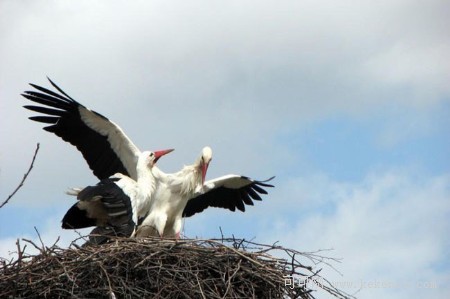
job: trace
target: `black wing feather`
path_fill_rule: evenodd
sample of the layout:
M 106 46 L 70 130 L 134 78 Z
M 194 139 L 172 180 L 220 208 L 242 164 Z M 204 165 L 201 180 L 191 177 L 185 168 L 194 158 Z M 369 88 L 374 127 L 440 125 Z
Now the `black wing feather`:
M 70 103 L 71 101 L 75 101 L 70 97 L 66 95 L 66 97 L 63 96 L 50 90 L 40 86 L 30 83 L 31 86 L 40 91 L 51 96 L 58 98 L 66 102 Z M 53 86 L 53 82 L 49 79 L 49 80 L 52 84 Z M 65 95 L 65 94 L 63 91 L 62 93 Z M 59 87 L 56 88 L 59 90 Z
M 65 229 L 71 229 L 84 228 L 92 226 L 96 226 L 92 232 L 88 243 L 95 244 L 101 244 L 107 242 L 111 236 L 116 236 L 129 237 L 133 232 L 135 225 L 132 219 L 132 208 L 130 198 L 124 193 L 122 189 L 115 184 L 116 179 L 104 179 L 94 186 L 89 186 L 80 191 L 77 197 L 78 200 L 86 203 L 84 204 L 94 204 L 101 209 L 107 215 L 107 219 L 106 223 L 99 222 L 98 219 L 90 218 L 86 210 L 80 208 L 76 202 L 67 212 L 63 218 L 61 226 Z
M 66 93 L 57 85 L 48 77 L 47 78 L 52 85 L 53 86 L 60 92 L 68 98 L 72 100 L 72 101 L 76 101 L 72 98 Z
M 55 117 L 39 116 L 35 116 L 33 117 L 29 117 L 29 119 L 34 121 L 39 122 L 45 123 L 52 124 L 56 123 L 58 121 L 59 117 Z
M 34 106 L 26 105 L 22 107 L 32 111 L 45 114 L 57 116 L 62 116 L 67 113 L 63 110 L 47 108 L 39 106 Z
M 24 97 L 33 102 L 41 104 L 50 106 L 55 108 L 68 110 L 69 111 L 74 110 L 76 111 L 77 109 L 69 104 L 68 104 L 61 100 L 57 99 L 56 103 L 54 99 L 54 97 L 51 97 L 45 94 L 35 92 L 27 91 L 21 95 Z
M 248 191 L 249 196 L 253 199 L 256 200 L 260 200 L 260 201 L 262 200 L 258 193 L 253 189 L 251 188 L 249 188 Z M 252 200 L 250 199 L 249 199 L 250 201 Z M 267 194 L 266 192 L 265 194 Z
M 45 130 L 55 134 L 76 147 L 82 154 L 84 158 L 95 175 L 100 179 L 105 179 L 116 173 L 121 173 L 125 175 L 129 175 L 125 167 L 111 147 L 106 137 L 100 134 L 89 127 L 82 121 L 79 110 L 83 105 L 74 100 L 69 96 L 65 92 L 49 79 L 50 82 L 61 94 L 55 92 L 34 84 L 29 84 L 40 92 L 32 91 L 27 91 L 22 95 L 29 100 L 45 106 L 36 106 L 26 105 L 25 108 L 32 111 L 44 114 L 44 116 L 34 116 L 30 117 L 31 120 L 52 125 L 44 127 Z M 107 120 L 107 118 L 94 111 L 93 112 L 99 116 Z
M 237 207 L 238 210 L 245 212 L 245 205 L 253 205 L 252 199 L 257 200 L 262 200 L 258 193 L 263 194 L 267 194 L 267 191 L 261 187 L 273 187 L 273 185 L 265 183 L 273 178 L 263 181 L 254 181 L 248 178 L 242 177 L 251 181 L 251 183 L 238 189 L 227 188 L 223 186 L 213 189 L 192 199 L 189 200 L 183 212 L 183 217 L 189 217 L 204 210 L 209 207 L 213 207 L 229 209 L 231 211 L 235 211 Z
M 246 194 L 242 194 L 241 192 L 241 198 L 237 200 L 234 201 L 236 208 L 243 212 L 245 212 L 245 207 L 244 203 L 245 199 L 249 199 L 248 195 Z
M 262 194 L 267 194 L 267 191 L 259 186 L 257 185 L 255 185 L 254 188 L 254 190 Z M 274 187 L 270 185 L 266 186 L 264 187 Z
M 62 221 L 62 228 L 67 229 L 73 229 L 84 228 L 94 226 L 97 224 L 96 220 L 88 217 L 86 210 L 82 210 L 78 208 L 77 203 L 76 203 L 67 211 Z

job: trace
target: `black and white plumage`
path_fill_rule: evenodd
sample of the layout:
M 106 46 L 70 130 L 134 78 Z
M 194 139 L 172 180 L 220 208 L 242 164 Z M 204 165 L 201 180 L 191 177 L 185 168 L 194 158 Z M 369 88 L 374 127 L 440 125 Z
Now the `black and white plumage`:
M 136 164 L 141 152 L 116 124 L 100 114 L 87 108 L 70 97 L 65 92 L 49 79 L 50 83 L 60 92 L 57 93 L 36 85 L 30 84 L 39 91 L 27 91 L 22 95 L 29 100 L 42 105 L 42 106 L 31 105 L 23 106 L 27 109 L 43 114 L 43 116 L 30 117 L 31 120 L 48 124 L 44 129 L 55 134 L 75 146 L 82 154 L 96 176 L 101 179 L 107 178 L 116 173 L 121 173 L 135 180 L 137 179 Z M 208 147 L 202 151 L 202 155 L 193 165 L 187 166 L 177 173 L 167 174 L 155 167 L 152 169 L 157 185 L 150 210 L 143 223 L 142 228 L 137 231 L 138 235 L 145 236 L 151 234 L 145 230 L 149 227 L 158 235 L 178 237 L 181 229 L 181 218 L 191 216 L 202 211 L 210 206 L 244 211 L 246 205 L 254 204 L 252 200 L 261 200 L 259 195 L 268 193 L 261 187 L 274 187 L 264 181 L 255 181 L 243 176 L 235 175 L 224 176 L 207 182 L 202 186 L 204 182 L 207 168 L 211 159 L 212 153 Z
M 266 190 L 262 187 L 274 187 L 273 185 L 266 183 L 275 177 L 272 177 L 263 181 L 254 180 L 245 176 L 231 174 L 214 179 L 206 181 L 200 193 L 189 200 L 183 211 L 183 217 L 189 217 L 204 210 L 209 207 L 214 207 L 227 209 L 234 212 L 236 209 L 245 212 L 245 205 L 254 205 L 253 200 L 262 201 L 260 194 L 268 194 Z
M 156 167 L 151 170 L 155 177 L 156 187 L 155 194 L 151 206 L 150 211 L 136 231 L 136 236 L 151 236 L 172 237 L 179 238 L 180 233 L 182 226 L 182 218 L 191 216 L 204 210 L 209 207 L 215 207 L 228 209 L 232 211 L 238 210 L 245 211 L 245 205 L 253 205 L 253 200 L 261 200 L 260 194 L 268 194 L 262 187 L 274 187 L 266 182 L 252 180 L 244 176 L 234 175 L 228 175 L 204 182 L 208 166 L 212 158 L 212 151 L 210 147 L 204 147 L 200 156 L 192 165 L 186 166 L 180 171 L 172 174 L 166 174 Z
M 75 146 L 82 154 L 94 174 L 100 179 L 108 178 L 116 173 L 121 173 L 130 177 L 136 180 L 136 165 L 140 152 L 136 145 L 128 138 L 120 127 L 102 115 L 87 108 L 73 99 L 54 83 L 48 79 L 53 86 L 57 89 L 58 93 L 34 84 L 29 84 L 38 91 L 25 91 L 22 95 L 30 101 L 40 104 L 40 106 L 34 105 L 25 105 L 24 108 L 44 115 L 30 117 L 31 120 L 47 124 L 44 130 L 55 134 Z
M 69 209 L 62 220 L 62 228 L 67 229 L 74 229 L 85 228 L 95 226 L 90 234 L 88 244 L 93 244 L 98 245 L 107 242 L 111 236 L 120 237 L 129 237 L 133 232 L 136 225 L 132 218 L 133 214 L 130 197 L 115 183 L 121 179 L 113 177 L 101 180 L 96 186 L 89 186 L 78 192 L 68 193 L 77 196 L 78 202 Z
M 119 173 L 107 179 L 103 179 L 96 186 L 89 186 L 83 189 L 73 189 L 69 194 L 77 196 L 78 202 L 69 209 L 62 220 L 62 227 L 66 229 L 74 229 L 95 226 L 97 227 L 91 232 L 90 243 L 97 244 L 101 244 L 108 240 L 108 236 L 122 236 L 129 237 L 133 232 L 140 219 L 144 217 L 148 212 L 150 208 L 151 199 L 155 189 L 155 180 L 151 171 L 152 168 L 160 157 L 172 151 L 171 149 L 162 151 L 150 152 L 142 152 L 139 157 L 136 168 L 137 177 L 136 181 L 124 175 Z

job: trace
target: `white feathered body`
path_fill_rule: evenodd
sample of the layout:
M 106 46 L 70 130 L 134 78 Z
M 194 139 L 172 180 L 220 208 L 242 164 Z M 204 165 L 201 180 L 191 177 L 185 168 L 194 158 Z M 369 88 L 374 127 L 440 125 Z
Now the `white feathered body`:
M 180 172 L 172 174 L 167 174 L 163 172 L 156 167 L 152 170 L 156 183 L 156 188 L 153 194 L 151 203 L 150 212 L 137 230 L 137 236 L 149 236 L 178 237 L 182 227 L 182 213 L 189 199 L 193 197 L 195 193 L 201 190 L 201 173 L 197 165 L 185 166 Z

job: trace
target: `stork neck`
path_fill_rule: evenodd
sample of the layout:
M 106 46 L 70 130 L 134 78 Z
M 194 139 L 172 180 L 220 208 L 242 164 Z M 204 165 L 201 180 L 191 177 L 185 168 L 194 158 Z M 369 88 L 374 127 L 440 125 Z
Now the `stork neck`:
M 148 167 L 144 166 L 146 167 L 138 167 L 137 170 L 137 185 L 139 197 L 148 198 L 146 197 L 151 196 L 151 195 L 155 188 L 155 184 L 151 171 Z
M 189 194 L 193 194 L 198 186 L 201 184 L 201 172 L 198 165 L 196 164 L 189 166 L 185 166 L 179 173 L 179 177 L 182 178 L 181 181 L 181 193 L 186 195 Z
M 144 166 L 140 166 L 142 167 L 137 167 L 137 182 L 140 183 L 142 182 L 143 183 L 147 182 L 152 179 L 152 175 L 151 171 L 148 167 Z

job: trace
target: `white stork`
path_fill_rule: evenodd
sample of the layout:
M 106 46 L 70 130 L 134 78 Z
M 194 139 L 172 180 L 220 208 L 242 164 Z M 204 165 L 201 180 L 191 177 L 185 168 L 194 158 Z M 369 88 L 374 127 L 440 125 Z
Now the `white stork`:
M 264 181 L 255 181 L 244 176 L 234 175 L 227 175 L 205 182 L 205 178 L 208 167 L 212 157 L 212 151 L 210 147 L 204 147 L 199 158 L 192 165 L 186 166 L 180 171 L 172 174 L 166 174 L 156 167 L 152 167 L 152 171 L 156 181 L 156 189 L 149 213 L 136 230 L 136 237 L 157 236 L 179 238 L 182 225 L 182 217 L 189 217 L 197 213 L 201 212 L 208 207 L 217 207 L 224 208 L 234 211 L 238 209 L 245 212 L 245 205 L 253 205 L 252 199 L 257 200 L 262 200 L 258 193 L 268 194 L 262 187 L 274 187 Z
M 31 120 L 48 124 L 44 129 L 55 134 L 75 146 L 83 155 L 94 174 L 100 179 L 105 179 L 118 172 L 137 180 L 136 165 L 140 152 L 130 139 L 126 136 L 120 127 L 100 114 L 87 108 L 73 99 L 49 79 L 50 83 L 60 92 L 58 93 L 30 83 L 37 91 L 27 91 L 22 95 L 29 100 L 42 105 L 42 106 L 28 105 L 24 108 L 40 113 L 44 115 L 30 117 Z M 258 181 L 239 175 L 229 175 L 205 182 L 203 189 L 201 188 L 212 153 L 209 148 L 202 152 L 201 158 L 195 163 L 174 174 L 166 174 L 154 166 L 152 170 L 157 181 L 157 188 L 155 192 L 155 213 L 149 213 L 150 218 L 144 224 L 155 228 L 160 236 L 178 236 L 181 228 L 180 209 L 182 217 L 189 217 L 204 210 L 209 206 L 225 208 L 234 211 L 238 209 L 244 212 L 245 204 L 252 205 L 252 199 L 261 200 L 259 193 L 268 194 L 262 187 L 274 187 L 262 181 Z M 187 169 L 194 169 L 202 166 L 201 175 L 186 175 Z M 157 220 L 159 213 L 166 213 L 167 217 L 165 221 Z M 139 234 L 144 236 L 150 232 L 142 228 Z M 191 183 L 196 189 L 187 188 Z
M 118 173 L 107 179 L 103 179 L 96 186 L 89 186 L 83 189 L 74 189 L 68 194 L 77 196 L 78 202 L 69 209 L 62 220 L 62 227 L 66 229 L 75 229 L 93 226 L 98 226 L 91 232 L 89 242 L 90 244 L 101 244 L 107 241 L 109 236 L 123 236 L 127 237 L 131 236 L 138 223 L 139 219 L 144 217 L 148 212 L 150 208 L 151 198 L 155 190 L 155 180 L 151 170 L 154 166 L 160 157 L 172 151 L 172 149 L 153 152 L 144 151 L 140 154 L 136 167 L 137 181 L 134 180 L 122 174 Z

